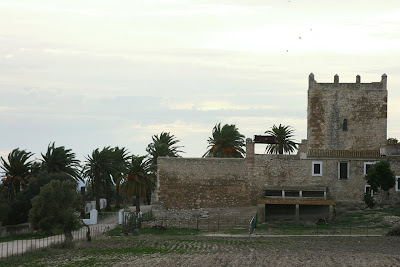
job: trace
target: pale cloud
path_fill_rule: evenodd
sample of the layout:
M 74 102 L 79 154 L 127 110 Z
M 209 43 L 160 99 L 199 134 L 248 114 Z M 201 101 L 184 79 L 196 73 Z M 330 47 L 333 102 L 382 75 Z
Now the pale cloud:
M 8 154 L 12 151 L 0 150 L 0 151 L 0 157 L 1 157 L 7 161 Z M 2 171 L 1 169 L 0 171 Z
M 205 111 L 216 110 L 247 110 L 256 109 L 261 110 L 277 108 L 277 106 L 270 106 L 266 105 L 262 106 L 252 105 L 248 106 L 244 105 L 235 105 L 231 103 L 218 101 L 213 101 L 215 102 L 205 102 L 199 103 L 196 107 L 197 110 Z
M 337 1 L 325 5 L 313 0 L 295 1 L 233 0 L 213 1 L 176 0 L 116 1 L 99 0 L 95 1 L 6 0 L 0 2 L 0 22 L 3 27 L 0 36 L 0 122 L 4 130 L 0 132 L 0 139 L 5 141 L 0 150 L 7 151 L 19 147 L 38 153 L 45 150 L 50 140 L 73 149 L 81 159 L 95 148 L 111 145 L 125 146 L 137 154 L 144 154 L 152 135 L 167 131 L 177 136 L 185 147 L 188 156 L 202 156 L 207 146 L 207 139 L 216 123 L 234 123 L 247 138 L 262 133 L 273 125 L 281 123 L 295 127 L 297 141 L 306 138 L 307 95 L 308 75 L 313 72 L 318 82 L 333 82 L 333 75 L 339 74 L 341 82 L 355 82 L 356 75 L 360 73 L 362 82 L 378 82 L 382 73 L 387 73 L 389 94 L 388 117 L 388 135 L 395 137 L 400 131 L 399 108 L 400 65 L 399 60 L 400 2 Z

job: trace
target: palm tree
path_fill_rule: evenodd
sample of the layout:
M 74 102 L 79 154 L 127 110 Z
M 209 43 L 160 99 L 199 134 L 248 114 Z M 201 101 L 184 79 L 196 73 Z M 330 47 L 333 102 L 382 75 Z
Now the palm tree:
M 230 125 L 226 124 L 221 128 L 221 123 L 219 123 L 214 126 L 212 133 L 212 137 L 209 137 L 208 142 L 208 148 L 207 152 L 202 157 L 228 157 L 243 158 L 245 153 L 243 146 L 245 146 L 245 142 L 244 135 L 240 134 L 238 130 L 234 124 Z
M 46 170 L 49 173 L 59 173 L 64 172 L 68 174 L 76 180 L 83 181 L 79 174 L 78 168 L 80 167 L 79 160 L 75 159 L 75 153 L 71 153 L 72 149 L 67 149 L 66 150 L 64 146 L 56 147 L 54 142 L 48 145 L 48 148 L 46 154 L 41 154 L 43 159 L 42 160 L 42 169 Z
M 24 188 L 28 182 L 28 178 L 32 176 L 32 167 L 35 163 L 33 161 L 29 161 L 29 158 L 34 154 L 21 149 L 20 151 L 18 147 L 8 154 L 8 162 L 3 159 L 3 157 L 0 158 L 1 163 L 0 167 L 4 172 L 5 176 L 2 180 L 3 184 L 8 190 L 8 194 L 10 199 L 14 199 L 17 193 L 20 193 L 21 187 Z
M 108 147 L 104 147 L 101 152 L 96 148 L 92 153 L 93 154 L 86 157 L 86 163 L 83 169 L 83 175 L 89 179 L 88 182 L 91 182 L 94 191 L 96 203 L 96 208 L 99 212 L 100 208 L 100 190 L 102 185 L 107 183 L 107 181 L 110 181 L 110 175 L 116 171 L 113 164 L 113 158 L 111 149 Z M 109 195 L 106 188 L 106 195 Z M 106 203 L 109 204 L 109 198 Z
M 121 193 L 128 197 L 136 196 L 136 212 L 140 212 L 140 199 L 147 195 L 148 191 L 152 192 L 155 189 L 154 176 L 150 171 L 150 161 L 144 160 L 147 156 L 132 156 L 131 161 L 128 166 L 127 174 L 124 178 L 123 182 L 121 186 Z
M 294 130 L 293 130 L 291 126 L 283 126 L 280 124 L 279 126 L 273 125 L 272 129 L 265 132 L 266 133 L 271 135 L 275 137 L 278 143 L 274 144 L 269 144 L 266 149 L 266 152 L 272 154 L 278 154 L 289 153 L 293 152 L 297 149 L 296 144 L 292 139 Z
M 182 146 L 175 146 L 179 141 L 172 135 L 168 132 L 161 132 L 160 136 L 156 135 L 152 136 L 153 142 L 147 146 L 146 150 L 150 157 L 151 169 L 154 174 L 157 170 L 157 161 L 158 157 L 163 156 L 175 157 L 179 157 L 178 153 L 182 153 L 184 152 L 178 149 Z
M 113 148 L 114 166 L 115 171 L 112 175 L 113 182 L 115 185 L 116 196 L 115 203 L 115 208 L 120 208 L 120 187 L 123 176 L 126 172 L 127 170 L 128 160 L 130 156 L 129 157 L 128 152 L 124 147 L 120 148 L 118 147 Z

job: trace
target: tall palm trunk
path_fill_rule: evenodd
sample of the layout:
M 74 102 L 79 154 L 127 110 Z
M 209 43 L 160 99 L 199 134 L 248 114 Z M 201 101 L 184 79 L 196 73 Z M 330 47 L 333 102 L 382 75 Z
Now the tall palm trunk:
M 100 178 L 96 179 L 94 185 L 95 183 L 95 193 L 96 209 L 98 211 L 100 211 L 100 183 L 99 179 Z
M 283 144 L 279 144 L 279 154 L 283 154 L 284 150 L 283 148 Z
M 105 209 L 107 211 L 111 211 L 111 194 L 110 190 L 111 192 L 110 184 L 110 180 L 108 177 L 105 182 L 106 198 L 107 201 Z
M 136 196 L 136 213 L 139 213 L 140 211 L 140 198 L 138 193 Z

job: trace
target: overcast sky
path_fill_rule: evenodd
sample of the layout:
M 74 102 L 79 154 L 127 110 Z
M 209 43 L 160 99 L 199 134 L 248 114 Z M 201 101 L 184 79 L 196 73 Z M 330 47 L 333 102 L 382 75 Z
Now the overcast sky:
M 51 142 L 71 148 L 81 160 L 94 149 L 106 146 L 124 146 L 136 155 L 143 155 L 152 135 L 165 131 L 177 136 L 187 157 L 201 157 L 206 150 L 208 137 L 217 122 L 233 124 L 248 138 L 262 133 L 279 123 L 294 126 L 297 141 L 306 138 L 306 119 L 308 74 L 313 72 L 318 82 L 333 82 L 333 75 L 338 74 L 341 82 L 354 82 L 358 73 L 362 82 L 379 82 L 383 73 L 388 74 L 388 136 L 400 138 L 400 0 L 382 1 L 246 0 L 207 1 L 161 0 L 122 1 L 76 0 L 0 0 L 0 155 L 4 157 L 13 149 L 18 147 L 33 152 L 38 159 Z

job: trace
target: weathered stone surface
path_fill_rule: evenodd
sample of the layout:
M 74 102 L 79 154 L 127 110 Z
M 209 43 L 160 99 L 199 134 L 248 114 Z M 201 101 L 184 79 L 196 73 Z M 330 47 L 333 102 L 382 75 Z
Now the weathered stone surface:
M 381 82 L 365 83 L 317 83 L 310 75 L 308 94 L 308 149 L 315 149 L 363 150 L 377 150 L 384 145 L 386 141 L 387 117 L 387 99 L 386 76 L 382 76 Z M 345 119 L 347 122 L 347 130 L 343 131 L 343 125 Z

